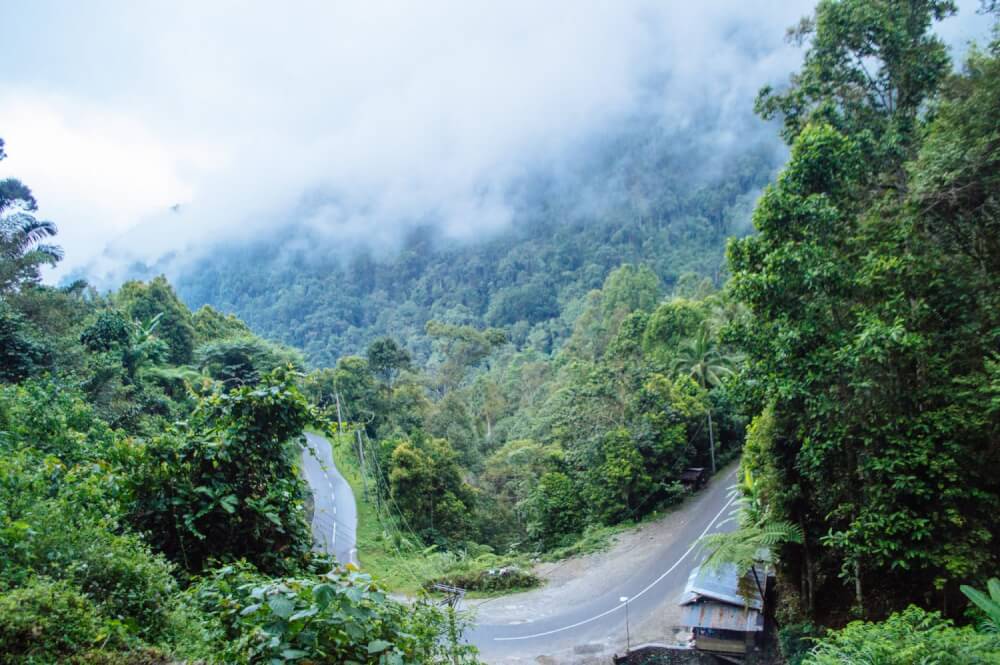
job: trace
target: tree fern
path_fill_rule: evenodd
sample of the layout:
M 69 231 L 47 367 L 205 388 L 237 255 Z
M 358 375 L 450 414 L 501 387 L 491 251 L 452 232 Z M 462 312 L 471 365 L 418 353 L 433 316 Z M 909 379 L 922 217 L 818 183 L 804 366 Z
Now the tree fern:
M 708 553 L 703 564 L 707 568 L 716 570 L 728 565 L 734 566 L 740 571 L 751 571 L 758 591 L 763 595 L 763 586 L 753 566 L 763 559 L 773 560 L 778 548 L 786 543 L 802 543 L 804 539 L 802 528 L 798 525 L 775 517 L 759 500 L 751 472 L 746 471 L 743 482 L 731 490 L 737 497 L 735 507 L 725 521 L 738 521 L 738 527 L 732 532 L 709 534 L 700 540 L 702 546 Z M 745 588 L 744 580 L 741 576 L 740 593 L 747 598 L 752 595 L 752 588 Z

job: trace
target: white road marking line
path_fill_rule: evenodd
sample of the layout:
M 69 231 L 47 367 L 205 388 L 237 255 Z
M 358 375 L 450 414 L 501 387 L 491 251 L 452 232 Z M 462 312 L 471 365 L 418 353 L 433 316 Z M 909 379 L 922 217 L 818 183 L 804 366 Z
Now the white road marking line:
M 675 563 L 650 584 L 630 598 L 628 602 L 633 602 L 643 595 L 679 566 L 696 547 L 701 539 L 715 524 L 719 518 L 735 499 L 735 494 L 727 502 L 708 525 L 699 537 Z M 625 603 L 620 604 L 606 611 L 592 617 L 567 626 L 526 636 L 512 637 L 495 637 L 493 641 L 512 641 L 538 638 L 574 628 L 604 617 L 624 607 Z

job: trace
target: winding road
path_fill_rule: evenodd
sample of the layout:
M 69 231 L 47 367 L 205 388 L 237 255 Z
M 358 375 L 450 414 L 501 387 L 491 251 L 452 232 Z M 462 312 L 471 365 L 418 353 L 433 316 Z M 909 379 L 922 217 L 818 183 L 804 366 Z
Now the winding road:
M 561 589 L 548 590 L 546 604 L 551 608 L 546 616 L 512 616 L 510 611 L 496 610 L 484 602 L 479 610 L 475 627 L 466 632 L 467 638 L 479 648 L 485 661 L 493 663 L 541 662 L 535 659 L 545 654 L 549 663 L 580 663 L 593 656 L 596 662 L 609 662 L 604 658 L 612 653 L 624 653 L 626 646 L 626 603 L 619 599 L 627 597 L 632 646 L 636 645 L 643 623 L 654 624 L 649 635 L 659 641 L 669 641 L 658 615 L 675 614 L 680 596 L 692 570 L 704 557 L 696 542 L 705 534 L 733 528 L 727 521 L 732 502 L 728 489 L 735 482 L 736 464 L 718 474 L 706 488 L 691 498 L 671 516 L 677 523 L 669 539 L 656 539 L 641 551 L 646 560 L 637 562 L 634 557 L 622 562 L 621 570 L 603 570 L 591 575 L 585 570 L 579 579 Z M 500 603 L 526 609 L 540 604 L 532 602 L 531 596 L 543 594 L 545 589 L 507 597 Z M 505 617 L 505 622 L 496 621 L 491 615 Z
M 356 541 L 357 511 L 354 497 L 350 486 L 340 473 L 334 462 L 330 442 L 324 437 L 307 432 L 306 437 L 309 445 L 302 450 L 302 467 L 305 478 L 312 490 L 314 502 L 312 529 L 317 546 L 332 554 L 341 562 L 358 564 Z
M 636 530 L 632 540 L 649 539 L 627 551 L 614 547 L 597 566 L 589 561 L 569 579 L 528 592 L 486 601 L 470 601 L 466 607 L 475 611 L 475 623 L 464 636 L 479 648 L 483 659 L 490 663 L 566 663 L 607 662 L 608 655 L 626 651 L 626 603 L 620 599 L 626 596 L 632 647 L 644 637 L 669 642 L 670 619 L 678 612 L 677 603 L 691 571 L 703 557 L 696 543 L 704 534 L 732 528 L 726 521 L 732 502 L 728 489 L 735 482 L 736 463 L 720 472 L 708 485 L 661 521 L 670 528 L 658 531 L 655 525 Z M 312 449 L 303 450 L 303 469 L 316 501 L 312 528 L 318 544 L 341 560 L 357 563 L 356 534 L 357 512 L 351 488 L 335 467 L 329 442 L 319 435 L 306 434 Z

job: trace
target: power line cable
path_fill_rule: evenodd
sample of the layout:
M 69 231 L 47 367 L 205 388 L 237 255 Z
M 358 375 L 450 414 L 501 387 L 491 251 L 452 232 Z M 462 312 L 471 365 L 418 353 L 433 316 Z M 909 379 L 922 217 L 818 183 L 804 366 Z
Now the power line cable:
M 376 505 L 375 515 L 380 525 L 389 535 L 390 543 L 397 554 L 399 562 L 404 571 L 411 577 L 413 581 L 417 584 L 418 588 L 422 586 L 423 582 L 419 576 L 415 574 L 413 570 L 407 562 L 407 559 L 399 548 L 392 534 L 394 528 L 397 534 L 401 532 L 395 524 L 388 528 L 385 521 L 384 521 L 378 506 L 378 501 Z M 362 429 L 354 428 L 355 433 L 360 432 L 366 441 L 370 441 Z M 343 407 L 350 412 L 347 401 L 343 400 Z M 358 471 L 363 476 L 366 470 L 362 467 Z M 379 476 L 382 476 L 380 467 L 377 467 L 379 472 Z M 338 432 L 338 441 L 341 434 L 342 432 Z M 376 493 L 380 490 L 376 486 Z M 377 456 L 374 457 L 377 465 Z M 421 544 L 418 538 L 417 544 Z M 399 517 L 403 518 L 401 512 Z
M 379 475 L 383 480 L 386 490 L 386 494 L 392 507 L 396 509 L 402 523 L 413 537 L 415 544 L 421 547 L 425 546 L 422 540 L 416 533 L 406 519 L 405 516 L 392 495 L 389 483 L 382 469 L 377 455 L 370 455 L 374 462 L 377 471 Z M 364 439 L 369 442 L 369 450 L 371 447 L 371 440 L 364 434 Z

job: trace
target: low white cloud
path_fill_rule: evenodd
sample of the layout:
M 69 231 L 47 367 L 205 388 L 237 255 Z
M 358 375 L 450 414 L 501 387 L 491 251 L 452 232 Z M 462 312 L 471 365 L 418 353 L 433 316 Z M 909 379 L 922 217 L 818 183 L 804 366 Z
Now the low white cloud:
M 292 221 L 333 232 L 338 238 L 390 242 L 402 225 L 432 218 L 450 235 L 474 238 L 511 221 L 503 189 L 530 169 L 560 158 L 638 111 L 656 114 L 672 128 L 712 125 L 721 151 L 746 139 L 745 123 L 756 90 L 766 82 L 783 82 L 802 55 L 783 41 L 784 28 L 812 10 L 812 0 L 753 2 L 718 0 L 702 3 L 654 0 L 527 2 L 418 2 L 310 3 L 216 2 L 138 3 L 111 0 L 69 4 L 56 0 L 21 0 L 4 8 L 13 30 L 0 43 L 5 69 L 0 82 L 0 136 L 7 140 L 10 158 L 0 164 L 0 175 L 17 175 L 36 191 L 44 215 L 59 223 L 67 257 L 63 271 L 86 264 L 98 272 L 136 258 L 148 261 L 168 251 L 186 252 L 280 228 Z M 963 21 L 950 28 L 953 41 L 983 19 L 970 15 L 976 0 L 963 0 Z M 307 210 L 301 204 L 311 196 L 322 200 Z

